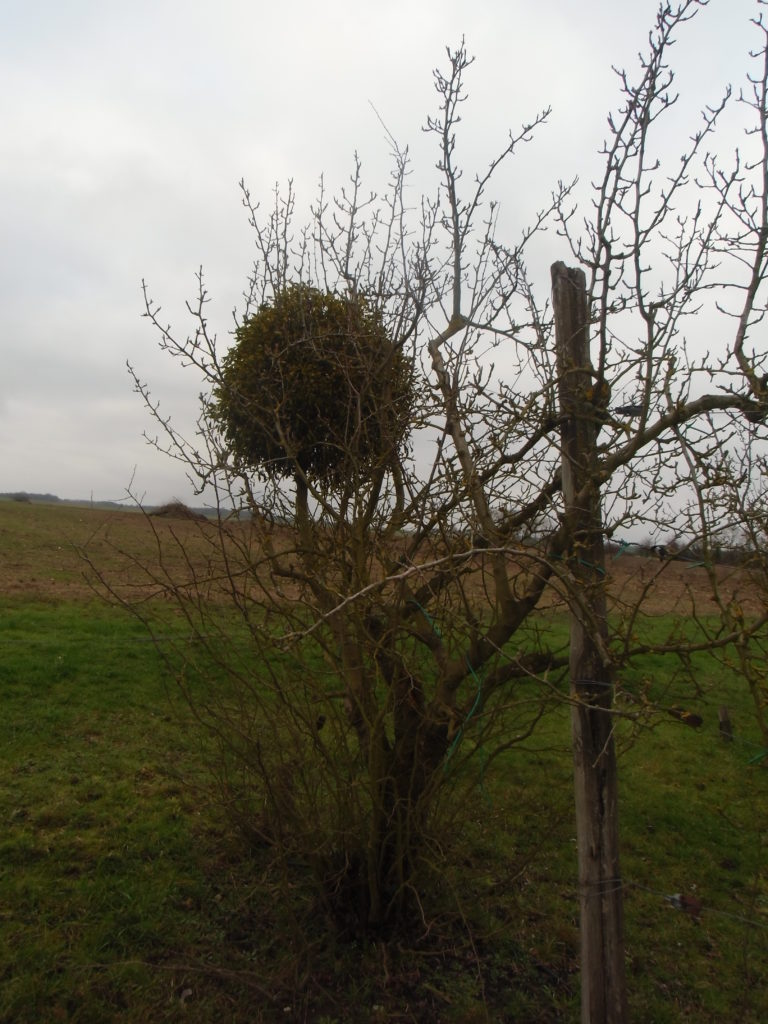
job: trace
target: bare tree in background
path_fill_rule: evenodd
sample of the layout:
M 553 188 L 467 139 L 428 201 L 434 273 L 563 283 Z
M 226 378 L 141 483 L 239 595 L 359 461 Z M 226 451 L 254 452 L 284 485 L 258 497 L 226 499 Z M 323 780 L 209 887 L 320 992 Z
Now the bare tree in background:
M 298 226 L 292 187 L 264 211 L 243 188 L 258 250 L 240 328 L 296 285 L 366 304 L 377 313 L 391 348 L 412 366 L 415 401 L 401 443 L 382 448 L 373 464 L 358 448 L 367 383 L 349 373 L 338 397 L 346 422 L 342 451 L 343 472 L 318 471 L 294 443 L 284 410 L 292 389 L 276 373 L 273 400 L 253 412 L 276 445 L 268 457 L 249 458 L 228 433 L 220 396 L 242 401 L 207 319 L 202 275 L 191 337 L 178 339 L 148 296 L 146 310 L 167 352 L 200 371 L 208 387 L 196 439 L 183 439 L 136 375 L 134 381 L 161 430 L 155 444 L 186 464 L 193 479 L 224 508 L 244 513 L 201 528 L 201 551 L 187 560 L 185 578 L 153 570 L 155 584 L 175 597 L 199 639 L 181 680 L 207 675 L 211 686 L 191 689 L 197 709 L 222 742 L 221 771 L 241 822 L 285 855 L 311 860 L 329 904 L 358 930 L 378 932 L 424 910 L 425 866 L 440 861 L 432 821 L 462 809 L 457 787 L 477 781 L 473 752 L 499 751 L 530 734 L 551 700 L 592 700 L 567 686 L 569 650 L 546 643 L 534 616 L 543 609 L 570 609 L 589 630 L 602 602 L 609 601 L 602 669 L 611 689 L 630 660 L 653 650 L 683 659 L 700 641 L 647 642 L 642 633 L 642 608 L 654 578 L 631 594 L 612 590 L 609 565 L 597 600 L 585 595 L 583 538 L 563 509 L 562 435 L 573 409 L 560 406 L 564 368 L 557 363 L 550 306 L 528 277 L 527 254 L 548 226 L 558 228 L 564 256 L 585 271 L 592 359 L 579 369 L 578 418 L 591 422 L 595 451 L 580 472 L 602 508 L 601 540 L 629 541 L 643 533 L 692 539 L 712 531 L 705 481 L 727 451 L 738 464 L 757 459 L 768 405 L 764 352 L 754 336 L 766 309 L 767 180 L 765 30 L 758 15 L 759 66 L 744 98 L 754 119 L 745 152 L 715 157 L 716 129 L 729 108 L 730 92 L 705 108 L 678 158 L 666 166 L 656 156 L 657 129 L 672 117 L 676 99 L 667 56 L 673 37 L 706 4 L 687 0 L 662 5 L 637 75 L 620 73 L 622 104 L 610 119 L 602 175 L 585 212 L 576 205 L 577 184 L 561 184 L 512 246 L 497 238 L 498 206 L 487 197 L 492 177 L 547 121 L 548 110 L 534 117 L 479 171 L 462 173 L 459 130 L 469 58 L 463 44 L 434 77 L 440 107 L 426 125 L 438 148 L 439 187 L 420 202 L 408 190 L 409 154 L 393 142 L 394 171 L 383 195 L 365 193 L 359 160 L 347 185 L 332 196 L 322 186 L 305 227 Z M 766 618 L 764 613 L 725 627 L 701 644 L 745 644 Z M 605 981 L 613 989 L 591 1021 L 624 1019 L 623 976 Z M 520 685 L 534 682 L 541 700 L 520 699 Z M 310 351 L 318 338 L 310 324 L 300 342 Z M 621 879 L 615 879 L 611 899 L 621 900 Z M 609 694 L 601 710 L 615 715 Z

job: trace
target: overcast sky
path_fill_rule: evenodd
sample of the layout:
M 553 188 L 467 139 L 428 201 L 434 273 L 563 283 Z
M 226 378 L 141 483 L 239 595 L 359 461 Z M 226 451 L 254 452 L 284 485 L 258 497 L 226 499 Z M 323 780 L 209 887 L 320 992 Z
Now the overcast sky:
M 157 350 L 157 339 L 142 315 L 141 279 L 145 278 L 169 321 L 185 333 L 184 299 L 195 294 L 195 270 L 203 264 L 212 298 L 210 318 L 225 339 L 250 267 L 254 245 L 236 183 L 243 177 L 257 199 L 292 176 L 301 202 L 310 202 L 321 172 L 330 187 L 344 182 L 357 149 L 371 190 L 386 184 L 389 147 L 371 104 L 400 143 L 413 146 L 417 182 L 429 188 L 435 156 L 420 128 L 434 107 L 431 71 L 463 36 L 477 61 L 471 70 L 460 145 L 470 172 L 484 167 L 513 129 L 549 104 L 553 116 L 524 154 L 502 171 L 492 195 L 502 201 L 503 225 L 520 226 L 545 202 L 558 178 L 595 175 L 606 115 L 619 99 L 611 64 L 633 69 L 657 10 L 656 0 L 353 0 L 271 0 L 0 0 L 0 346 L 0 491 L 50 492 L 70 498 L 121 499 L 135 473 L 134 489 L 150 503 L 193 496 L 181 470 L 148 448 L 141 431 L 151 426 L 125 372 L 128 358 L 182 428 L 196 409 L 196 383 Z M 677 123 L 695 125 L 695 111 L 717 101 L 726 83 L 742 84 L 755 34 L 748 21 L 758 11 L 756 0 L 712 0 L 673 51 L 683 98 Z M 539 269 L 546 288 L 548 259 L 567 258 L 553 239 Z

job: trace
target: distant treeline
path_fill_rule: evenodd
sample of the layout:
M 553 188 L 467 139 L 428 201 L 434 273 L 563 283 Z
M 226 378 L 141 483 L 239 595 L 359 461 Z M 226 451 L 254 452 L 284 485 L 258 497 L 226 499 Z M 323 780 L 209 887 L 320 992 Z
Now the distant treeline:
M 691 565 L 723 564 L 728 565 L 752 565 L 760 555 L 746 546 L 714 544 L 709 547 L 697 541 L 688 544 L 672 542 L 667 544 L 637 543 L 622 543 L 611 540 L 606 542 L 606 552 L 615 559 L 623 554 L 630 554 L 650 557 L 663 561 L 673 561 L 687 563 Z
M 57 503 L 62 500 L 57 496 L 52 494 L 43 494 L 31 493 L 20 491 L 22 492 L 0 492 L 0 499 L 4 499 L 19 502 L 30 502 Z
M 130 511 L 135 510 L 137 506 L 130 501 L 120 502 L 105 500 L 81 499 L 62 499 L 56 495 L 48 493 L 37 493 L 22 491 L 14 492 L 0 492 L 0 499 L 22 503 L 47 504 L 56 504 L 80 507 L 87 507 L 106 510 L 115 510 Z M 144 506 L 144 511 L 151 512 L 160 511 L 164 514 L 170 514 L 167 510 L 173 508 L 183 509 L 187 515 L 211 515 L 211 509 L 189 509 L 181 503 L 175 501 L 163 506 Z

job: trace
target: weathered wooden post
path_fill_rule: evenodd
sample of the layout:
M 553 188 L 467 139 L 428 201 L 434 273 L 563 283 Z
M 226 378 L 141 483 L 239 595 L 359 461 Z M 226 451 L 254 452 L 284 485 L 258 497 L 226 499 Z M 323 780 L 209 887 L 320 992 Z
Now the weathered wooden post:
M 590 359 L 589 322 L 585 274 L 558 261 L 551 267 L 556 337 L 562 440 L 562 485 L 569 544 L 566 567 L 570 591 L 570 669 L 572 708 L 572 726 L 580 906 L 582 1024 L 623 1024 L 627 1019 L 623 931 L 623 894 L 619 870 L 617 776 L 612 715 L 613 682 L 607 640 L 605 561 L 597 451 L 597 437 L 608 394 L 604 381 L 596 379 Z

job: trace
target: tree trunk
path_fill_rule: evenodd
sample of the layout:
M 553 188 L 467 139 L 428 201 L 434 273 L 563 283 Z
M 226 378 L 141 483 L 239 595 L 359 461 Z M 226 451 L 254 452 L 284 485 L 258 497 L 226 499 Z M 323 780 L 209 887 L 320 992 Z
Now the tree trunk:
M 415 874 L 419 866 L 424 834 L 433 800 L 436 774 L 441 771 L 448 746 L 447 728 L 444 722 L 434 720 L 425 705 L 422 688 L 417 680 L 401 669 L 389 673 L 394 699 L 394 733 L 391 741 L 387 740 L 380 717 L 370 729 L 368 741 L 364 747 L 373 802 L 365 865 L 367 898 L 362 907 L 364 916 L 360 923 L 362 933 L 381 934 L 408 922 L 420 907 Z
M 562 427 L 562 475 L 566 525 L 569 533 L 568 576 L 571 589 L 570 666 L 573 746 L 580 905 L 582 1024 L 623 1024 L 627 1019 L 624 959 L 622 882 L 619 875 L 617 773 L 611 714 L 613 683 L 607 643 L 605 564 L 599 480 L 597 470 L 597 438 L 610 391 L 592 369 L 589 351 L 589 315 L 584 272 L 557 262 L 551 267 Z

